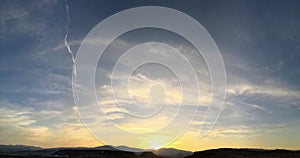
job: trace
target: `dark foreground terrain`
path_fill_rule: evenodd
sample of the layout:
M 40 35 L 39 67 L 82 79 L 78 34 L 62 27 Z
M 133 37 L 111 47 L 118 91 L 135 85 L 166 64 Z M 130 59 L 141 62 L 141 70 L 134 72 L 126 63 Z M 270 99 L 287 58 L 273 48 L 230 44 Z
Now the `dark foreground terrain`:
M 196 152 L 192 155 L 190 156 L 185 157 L 187 158 L 300 158 L 300 151 L 279 150 L 264 150 L 246 149 L 212 149 L 214 150 L 209 150 Z
M 103 146 L 92 148 L 53 148 L 45 149 L 36 147 L 26 146 L 10 146 L 0 145 L 0 158 L 300 158 L 300 151 L 280 150 L 274 150 L 252 149 L 232 149 L 228 148 L 220 149 L 216 149 L 194 152 L 194 153 L 187 151 L 180 150 L 169 148 L 164 148 L 157 150 L 150 151 L 145 150 L 136 148 L 130 148 L 122 146 L 118 147 L 108 146 Z

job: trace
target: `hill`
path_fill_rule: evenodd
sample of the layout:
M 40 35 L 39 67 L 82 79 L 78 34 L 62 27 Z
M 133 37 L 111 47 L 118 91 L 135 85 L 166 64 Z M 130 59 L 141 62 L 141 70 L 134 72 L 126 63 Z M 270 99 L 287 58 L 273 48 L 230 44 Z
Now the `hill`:
M 277 149 L 277 150 L 251 149 L 236 149 L 228 148 L 214 149 L 202 151 L 193 152 L 175 149 L 173 148 L 164 148 L 156 150 L 147 150 L 136 148 L 129 147 L 125 146 L 111 146 L 107 145 L 91 148 L 79 147 L 67 148 L 63 147 L 59 148 L 48 148 L 44 149 L 39 147 L 20 145 L 0 145 L 0 158 L 60 158 L 64 157 L 73 158 L 134 158 L 300 158 L 300 151 L 282 150 Z
M 173 148 L 160 148 L 162 149 L 153 150 L 151 151 L 155 154 L 159 156 L 165 157 L 178 158 L 182 158 L 193 154 L 193 152 L 182 150 L 177 149 Z
M 248 149 L 229 149 L 226 148 L 222 149 L 215 149 L 203 151 L 199 151 L 194 153 L 193 155 L 185 157 L 186 158 L 300 158 L 300 151 L 280 150 L 260 150 L 254 149 L 256 150 Z

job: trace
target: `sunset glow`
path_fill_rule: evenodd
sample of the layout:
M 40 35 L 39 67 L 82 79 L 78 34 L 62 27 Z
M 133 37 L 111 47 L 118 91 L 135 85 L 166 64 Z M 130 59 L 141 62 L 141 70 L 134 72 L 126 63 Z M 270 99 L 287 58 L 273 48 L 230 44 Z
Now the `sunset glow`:
M 56 0 L 1 0 L 0 6 L 0 145 L 29 145 L 46 148 L 59 147 L 94 147 L 103 145 L 122 146 L 145 149 L 173 148 L 194 151 L 219 148 L 255 148 L 300 150 L 300 145 L 300 12 L 300 1 L 294 0 L 281 1 L 237 0 L 218 1 L 212 0 L 192 0 L 187 2 L 178 0 L 147 1 L 133 0 L 112 1 Z

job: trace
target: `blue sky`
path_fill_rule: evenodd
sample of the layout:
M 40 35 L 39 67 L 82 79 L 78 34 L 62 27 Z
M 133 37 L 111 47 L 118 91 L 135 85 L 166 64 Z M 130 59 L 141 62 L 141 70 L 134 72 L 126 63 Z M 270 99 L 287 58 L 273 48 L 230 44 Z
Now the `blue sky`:
M 295 0 L 281 1 L 240 1 L 236 0 L 222 1 L 189 1 L 185 2 L 177 1 L 83 1 L 68 1 L 70 20 L 68 41 L 75 55 L 81 42 L 89 31 L 102 20 L 117 12 L 134 7 L 151 5 L 169 7 L 186 13 L 201 23 L 213 37 L 223 57 L 227 75 L 227 94 L 223 111 L 214 129 L 204 138 L 197 138 L 197 129 L 201 122 L 195 121 L 188 132 L 170 146 L 191 150 L 197 150 L 221 147 L 251 147 L 299 149 L 300 115 L 300 86 L 299 82 L 300 74 L 300 2 Z M 37 1 L 8 1 L 2 0 L 0 4 L 0 107 L 1 114 L 0 123 L 1 144 L 26 144 L 46 147 L 63 146 L 92 146 L 101 145 L 81 124 L 73 111 L 74 103 L 72 93 L 72 71 L 73 65 L 71 57 L 64 45 L 66 18 L 66 10 L 64 1 L 47 0 Z M 130 35 L 121 37 L 119 45 L 132 45 L 146 36 L 158 40 L 164 39 L 187 48 L 182 51 L 190 52 L 189 48 L 184 41 L 175 35 L 163 31 L 147 29 L 134 32 Z M 138 71 L 134 79 L 143 79 L 162 82 L 171 88 L 176 88 L 165 82 L 168 78 L 168 71 L 158 67 L 163 72 L 155 74 L 147 74 L 145 70 L 156 67 L 151 65 Z M 113 46 L 106 53 L 105 61 L 99 64 L 99 69 L 109 70 L 114 64 L 115 58 L 119 56 L 116 52 L 121 50 Z M 106 73 L 99 73 L 96 80 L 100 95 L 108 97 L 106 86 L 110 79 Z M 137 141 L 127 145 L 147 148 L 151 146 L 146 141 L 152 142 L 148 138 L 141 142 Z M 203 61 L 200 56 L 194 58 L 194 63 L 205 70 Z M 118 121 L 131 121 L 122 115 L 115 115 L 119 111 L 111 111 Z M 187 106 L 186 115 L 190 113 Z M 121 142 L 111 141 L 116 144 Z M 110 129 L 106 128 L 105 133 Z

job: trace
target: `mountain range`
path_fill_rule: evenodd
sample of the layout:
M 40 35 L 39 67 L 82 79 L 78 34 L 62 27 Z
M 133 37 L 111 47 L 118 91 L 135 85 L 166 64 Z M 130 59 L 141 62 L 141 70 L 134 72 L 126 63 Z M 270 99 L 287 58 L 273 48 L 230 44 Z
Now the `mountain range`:
M 20 145 L 0 145 L 0 158 L 59 158 L 63 157 L 76 158 L 288 158 L 300 158 L 300 150 L 295 151 L 287 150 L 281 150 L 277 149 L 275 150 L 253 149 L 236 149 L 228 148 L 214 149 L 194 152 L 182 150 L 171 148 L 163 148 L 155 150 L 148 149 L 143 149 L 124 146 L 113 146 L 107 145 L 88 148 L 86 147 L 71 147 L 49 148 L 44 148 L 32 146 Z
M 93 153 L 93 152 L 97 153 L 99 151 L 108 151 L 110 152 L 106 152 L 111 154 L 114 153 L 133 153 L 136 155 L 148 155 L 145 157 L 149 157 L 149 155 L 161 157 L 166 157 L 179 158 L 187 156 L 193 154 L 193 152 L 175 149 L 173 148 L 162 148 L 157 150 L 147 149 L 143 149 L 125 146 L 115 146 L 107 145 L 88 148 L 84 147 L 70 147 L 48 148 L 44 148 L 32 146 L 18 145 L 0 145 L 0 157 L 4 155 L 22 155 L 49 156 L 54 155 L 58 153 L 60 154 L 63 153 L 72 153 L 76 152 L 80 153 L 89 152 Z

